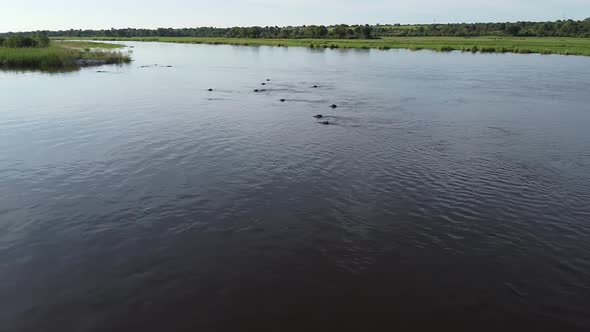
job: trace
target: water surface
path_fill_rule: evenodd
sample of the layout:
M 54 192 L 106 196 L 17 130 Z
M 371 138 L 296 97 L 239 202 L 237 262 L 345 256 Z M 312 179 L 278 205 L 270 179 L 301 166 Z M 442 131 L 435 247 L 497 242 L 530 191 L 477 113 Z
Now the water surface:
M 0 331 L 113 331 L 182 330 L 201 331 L 278 330 L 368 330 L 401 328 L 405 330 L 488 330 L 585 331 L 590 325 L 590 58 L 558 56 L 351 50 L 128 43 L 135 46 L 132 66 L 93 68 L 62 74 L 0 72 Z M 323 114 L 332 125 L 320 125 L 314 114 Z

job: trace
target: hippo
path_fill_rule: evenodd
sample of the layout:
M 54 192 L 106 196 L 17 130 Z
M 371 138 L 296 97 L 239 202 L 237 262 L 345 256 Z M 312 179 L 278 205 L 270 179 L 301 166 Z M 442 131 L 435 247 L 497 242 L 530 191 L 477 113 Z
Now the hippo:
M 285 102 L 287 100 L 283 99 L 280 99 L 280 102 Z
M 328 121 L 324 121 L 319 123 L 322 123 L 320 124 L 326 125 L 330 125 L 330 122 Z
M 334 109 L 338 107 L 336 104 L 332 104 L 330 107 Z
M 255 90 L 252 91 L 254 92 L 260 92 L 260 90 L 259 89 L 255 89 Z
M 214 89 L 210 88 L 206 91 L 212 92 L 213 90 Z
M 266 79 L 267 83 L 268 82 L 272 81 L 270 79 Z
M 265 83 L 261 83 L 262 86 L 263 84 L 263 86 L 267 84 Z
M 317 85 L 313 85 L 313 88 L 318 88 L 318 86 Z
M 319 119 L 323 118 L 323 115 L 319 114 L 312 117 Z

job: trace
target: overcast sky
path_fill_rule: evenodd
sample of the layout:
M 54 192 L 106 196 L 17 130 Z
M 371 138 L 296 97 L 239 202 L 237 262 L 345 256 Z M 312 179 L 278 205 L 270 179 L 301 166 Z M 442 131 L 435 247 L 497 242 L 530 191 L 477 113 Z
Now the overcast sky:
M 384 0 L 165 0 L 103 0 L 93 1 L 71 0 L 2 0 L 0 15 L 0 31 L 19 31 L 45 29 L 94 28 L 92 29 L 135 27 L 148 28 L 165 27 L 228 26 L 277 25 L 330 24 L 345 23 L 349 24 L 366 23 L 420 23 L 475 22 L 532 20 L 583 19 L 590 16 L 590 0 Z

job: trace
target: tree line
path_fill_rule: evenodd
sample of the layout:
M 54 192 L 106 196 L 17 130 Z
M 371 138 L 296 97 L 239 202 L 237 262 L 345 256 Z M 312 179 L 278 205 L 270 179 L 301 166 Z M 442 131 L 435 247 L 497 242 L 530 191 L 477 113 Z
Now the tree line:
M 46 35 L 41 34 L 34 36 L 12 35 L 6 38 L 4 37 L 0 37 L 0 47 L 19 48 L 43 48 L 48 47 L 50 43 L 50 38 Z
M 131 28 L 98 30 L 77 30 L 43 31 L 29 32 L 23 34 L 40 34 L 52 37 L 110 37 L 114 38 L 131 37 L 214 37 L 288 39 L 317 38 L 348 39 L 367 39 L 387 37 L 428 37 L 447 36 L 468 37 L 491 36 L 538 37 L 575 37 L 586 38 L 590 37 L 590 18 L 582 21 L 564 20 L 549 22 L 475 23 L 434 24 L 422 25 L 402 25 L 398 24 L 390 25 L 334 25 L 330 26 L 318 25 L 277 27 L 279 26 L 218 28 L 212 27 L 140 29 Z M 4 33 L 5 37 L 16 33 Z
M 567 20 L 563 21 L 547 22 L 524 22 L 504 23 L 442 24 L 420 25 L 416 26 L 388 25 L 383 26 L 379 25 L 374 28 L 374 34 L 383 37 L 412 37 L 429 36 L 433 37 L 440 36 L 472 37 L 487 36 L 537 37 L 577 37 L 586 38 L 590 37 L 590 17 L 582 21 Z

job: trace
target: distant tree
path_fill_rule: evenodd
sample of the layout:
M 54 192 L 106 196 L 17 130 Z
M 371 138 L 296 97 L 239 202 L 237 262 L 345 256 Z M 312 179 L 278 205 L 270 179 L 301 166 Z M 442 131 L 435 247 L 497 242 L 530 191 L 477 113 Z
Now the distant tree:
M 507 25 L 505 30 L 506 34 L 510 35 L 511 36 L 517 36 L 521 30 L 521 28 L 519 25 L 515 24 L 510 24 L 508 25 Z
M 388 25 L 379 24 L 375 26 L 361 25 L 356 25 L 352 27 L 345 25 L 323 26 L 249 27 L 218 28 L 212 27 L 178 28 L 138 29 L 133 28 L 97 30 L 76 30 L 46 31 L 38 32 L 51 37 L 55 36 L 74 37 L 105 37 L 109 38 L 126 37 L 219 37 L 252 38 L 343 38 L 351 39 L 358 38 L 433 36 L 527 36 L 549 37 L 553 36 L 574 37 L 590 37 L 590 18 L 580 21 L 530 22 L 500 23 L 464 23 L 420 25 L 402 25 L 398 24 Z M 38 38 L 37 32 L 27 32 L 20 35 L 27 36 L 35 36 L 34 40 L 42 47 L 45 41 Z M 16 33 L 0 33 L 5 39 L 17 35 Z M 22 39 L 17 44 L 27 44 Z
M 559 34 L 563 36 L 567 36 L 576 34 L 577 30 L 577 24 L 572 21 L 566 21 L 559 29 Z
M 321 26 L 317 27 L 317 34 L 318 38 L 324 38 L 328 35 L 329 31 L 327 27 L 323 25 L 319 25 Z
M 20 35 L 16 35 L 8 38 L 4 43 L 5 47 L 16 48 L 21 48 L 36 47 L 37 45 L 37 41 L 30 37 L 25 37 Z
M 0 37 L 0 47 L 2 47 L 4 45 L 5 39 L 6 38 Z
M 359 25 L 354 30 L 358 38 L 365 39 L 371 39 L 373 38 L 372 34 L 373 30 L 373 27 L 368 25 L 363 25 L 365 26 Z
M 246 38 L 260 38 L 260 36 L 262 32 L 262 28 L 257 26 L 254 27 L 246 28 Z
M 304 29 L 304 36 L 308 38 L 325 38 L 328 34 L 328 28 L 322 25 L 320 26 L 313 25 L 309 25 L 311 26 L 305 26 Z
M 49 46 L 50 42 L 50 40 L 46 33 L 37 33 L 36 37 L 35 38 L 37 46 L 38 47 L 44 48 Z
M 349 29 L 347 25 L 337 25 L 332 31 L 332 35 L 336 38 L 343 39 L 347 37 L 347 30 Z

